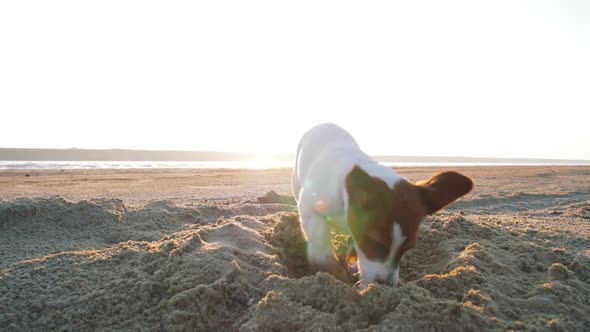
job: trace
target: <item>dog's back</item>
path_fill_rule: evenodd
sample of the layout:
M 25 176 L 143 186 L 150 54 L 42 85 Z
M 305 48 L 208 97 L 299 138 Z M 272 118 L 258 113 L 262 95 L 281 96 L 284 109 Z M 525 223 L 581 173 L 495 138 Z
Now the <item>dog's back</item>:
M 337 155 L 340 152 L 350 154 L 361 153 L 358 145 L 354 138 L 344 129 L 334 124 L 328 123 L 324 123 L 315 126 L 306 132 L 300 140 L 297 150 L 295 168 L 293 173 L 292 186 L 293 194 L 296 200 L 298 200 L 302 185 L 309 180 L 310 171 L 314 168 L 326 168 L 336 172 L 338 167 L 342 167 L 341 163 L 336 163 L 336 160 L 331 160 L 332 166 L 321 164 L 329 162 L 329 158 L 339 159 Z

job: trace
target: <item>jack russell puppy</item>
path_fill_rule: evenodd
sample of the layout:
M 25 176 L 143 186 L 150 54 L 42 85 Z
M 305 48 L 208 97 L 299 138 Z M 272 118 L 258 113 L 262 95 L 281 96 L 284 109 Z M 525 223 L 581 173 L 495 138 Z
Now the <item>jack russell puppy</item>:
M 411 183 L 388 167 L 381 165 L 362 151 L 353 137 L 345 130 L 334 124 L 325 123 L 314 127 L 304 134 L 298 146 L 292 182 L 293 195 L 297 200 L 302 230 L 307 240 L 307 255 L 309 264 L 315 269 L 330 272 L 340 279 L 345 280 L 344 272 L 333 251 L 330 238 L 330 224 L 338 231 L 352 235 L 355 250 L 358 257 L 359 281 L 363 287 L 374 281 L 397 286 L 399 279 L 399 265 L 402 255 L 416 243 L 419 224 L 424 217 L 441 209 L 471 191 L 473 183 L 469 178 L 456 172 L 444 172 L 436 174 L 426 181 Z

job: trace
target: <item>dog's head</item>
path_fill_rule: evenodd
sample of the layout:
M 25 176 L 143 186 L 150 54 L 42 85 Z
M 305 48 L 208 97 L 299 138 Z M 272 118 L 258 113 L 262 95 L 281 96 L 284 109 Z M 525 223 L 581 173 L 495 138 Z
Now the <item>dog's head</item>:
M 373 281 L 396 285 L 399 280 L 399 263 L 403 254 L 415 244 L 420 223 L 425 216 L 434 213 L 471 191 L 473 183 L 469 178 L 456 172 L 444 172 L 436 174 L 426 181 L 412 183 L 400 178 L 391 188 L 382 178 L 371 176 L 359 166 L 354 166 L 346 178 L 346 189 L 348 196 L 347 222 L 356 244 L 361 281 L 364 286 Z

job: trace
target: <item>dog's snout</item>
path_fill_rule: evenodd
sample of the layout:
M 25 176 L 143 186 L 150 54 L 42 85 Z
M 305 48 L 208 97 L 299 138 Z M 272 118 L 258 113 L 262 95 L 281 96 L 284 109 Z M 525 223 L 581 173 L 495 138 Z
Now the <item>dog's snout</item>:
M 399 269 L 397 268 L 389 272 L 385 278 L 376 278 L 375 282 L 386 285 L 391 286 L 397 286 L 399 281 Z

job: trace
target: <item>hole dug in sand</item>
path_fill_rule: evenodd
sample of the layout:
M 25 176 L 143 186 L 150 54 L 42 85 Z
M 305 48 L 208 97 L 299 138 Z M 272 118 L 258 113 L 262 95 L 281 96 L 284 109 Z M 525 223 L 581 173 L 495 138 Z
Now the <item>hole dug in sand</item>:
M 316 273 L 309 266 L 307 262 L 306 251 L 306 241 L 300 227 L 299 218 L 298 213 L 283 213 L 278 220 L 273 221 L 274 226 L 268 230 L 264 232 L 266 239 L 280 258 L 282 263 L 287 267 L 287 274 L 289 277 L 298 278 Z M 348 264 L 350 257 L 348 256 L 349 250 L 352 246 L 352 241 L 350 236 L 337 234 L 332 236 L 332 244 L 341 266 L 342 272 L 346 271 L 349 282 L 353 284 L 359 279 L 354 276 L 354 267 L 349 268 Z
M 460 301 L 469 290 L 486 281 L 474 267 L 458 267 L 449 273 L 438 275 L 450 263 L 451 255 L 447 248 L 441 245 L 445 235 L 429 228 L 420 237 L 419 244 L 402 259 L 402 274 L 403 286 L 394 287 L 372 284 L 367 289 L 360 292 L 353 287 L 353 282 L 347 283 L 336 280 L 333 276 L 325 273 L 310 273 L 307 269 L 305 250 L 306 243 L 301 232 L 297 213 L 281 214 L 280 220 L 276 220 L 272 229 L 267 231 L 265 235 L 287 268 L 289 278 L 278 276 L 270 276 L 265 282 L 268 292 L 266 296 L 257 306 L 251 314 L 251 319 L 245 326 L 254 330 L 278 330 L 283 322 L 288 329 L 325 329 L 334 324 L 345 330 L 355 330 L 377 325 L 381 328 L 403 326 L 410 328 L 476 329 L 493 326 L 480 317 L 483 305 L 464 306 Z M 277 307 L 269 311 L 289 312 L 286 322 L 264 320 L 270 307 Z M 336 245 L 336 251 L 343 254 L 350 243 L 346 237 L 336 237 L 334 241 Z M 426 320 L 419 313 L 429 312 L 432 320 Z M 323 319 L 313 319 L 312 312 Z

